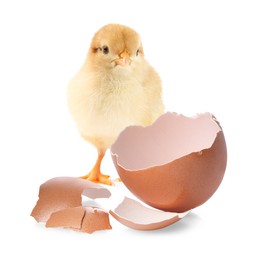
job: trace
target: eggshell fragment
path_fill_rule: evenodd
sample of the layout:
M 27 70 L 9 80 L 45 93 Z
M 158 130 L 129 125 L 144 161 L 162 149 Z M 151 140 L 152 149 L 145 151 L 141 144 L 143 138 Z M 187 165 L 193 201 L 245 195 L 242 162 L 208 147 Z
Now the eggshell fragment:
M 39 195 L 39 199 L 31 214 L 36 220 L 38 222 L 46 222 L 50 216 L 53 212 L 68 208 L 73 208 L 81 205 L 81 194 L 86 195 L 93 199 L 96 198 L 107 198 L 111 195 L 110 191 L 102 186 L 97 184 L 80 178 L 70 177 L 59 177 L 48 180 L 40 186 Z
M 60 227 L 69 228 L 77 230 L 80 230 L 81 228 L 82 221 L 85 215 L 85 209 L 81 206 L 78 207 L 70 208 L 63 209 L 52 213 L 46 223 L 46 227 Z
M 109 220 L 109 214 L 100 209 L 89 207 L 84 207 L 80 206 L 80 207 L 69 208 L 58 211 L 52 213 L 50 217 L 46 223 L 46 227 L 59 227 L 70 228 L 74 230 L 88 233 L 92 233 L 98 230 L 107 230 L 112 229 Z
M 219 186 L 223 178 L 226 167 L 227 155 L 225 140 L 223 132 L 219 124 L 213 115 L 209 113 L 200 114 L 195 117 L 187 117 L 173 113 L 168 112 L 157 119 L 153 125 L 147 127 L 135 126 L 131 126 L 122 131 L 117 139 L 111 147 L 111 155 L 116 168 L 121 179 L 128 189 L 140 199 L 149 205 L 156 208 L 168 211 L 177 212 L 183 212 L 196 207 L 202 204 L 212 196 Z
M 86 207 L 85 210 L 85 216 L 82 223 L 81 230 L 81 231 L 89 233 L 91 233 L 98 230 L 105 230 L 112 229 L 112 228 L 109 221 L 109 214 L 100 209 L 88 207 Z
M 178 221 L 184 217 L 189 212 L 181 213 L 177 213 L 161 211 L 156 209 L 149 208 L 143 205 L 139 202 L 129 198 L 125 197 L 122 203 L 117 207 L 113 210 L 109 211 L 111 215 L 121 223 L 126 226 L 134 229 L 141 230 L 153 230 L 163 228 L 172 224 Z

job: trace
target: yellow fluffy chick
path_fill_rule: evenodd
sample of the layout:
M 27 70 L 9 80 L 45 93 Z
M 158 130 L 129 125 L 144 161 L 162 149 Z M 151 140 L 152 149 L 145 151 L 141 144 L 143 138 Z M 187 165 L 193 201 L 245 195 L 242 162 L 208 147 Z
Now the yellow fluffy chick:
M 80 177 L 94 182 L 98 182 L 110 185 L 112 184 L 109 176 L 101 174 L 100 169 L 101 163 L 106 151 L 125 127 L 132 125 L 137 125 L 146 126 L 152 124 L 164 111 L 164 106 L 162 100 L 162 90 L 160 78 L 156 72 L 145 59 L 141 40 L 137 32 L 126 26 L 115 24 L 108 24 L 97 31 L 92 40 L 85 62 L 82 67 L 69 84 L 68 91 L 68 101 L 69 109 L 76 123 L 78 129 L 82 137 L 96 147 L 98 152 L 98 158 L 95 165 L 88 175 Z

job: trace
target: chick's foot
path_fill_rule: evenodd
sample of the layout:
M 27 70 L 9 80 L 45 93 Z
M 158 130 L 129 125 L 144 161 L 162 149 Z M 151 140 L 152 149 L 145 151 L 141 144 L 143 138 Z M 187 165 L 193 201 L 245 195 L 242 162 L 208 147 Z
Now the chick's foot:
M 98 183 L 109 185 L 111 186 L 112 185 L 112 181 L 110 180 L 110 176 L 102 174 L 99 170 L 98 172 L 93 169 L 90 173 L 84 176 L 81 176 L 80 178 L 88 180 L 93 182 Z

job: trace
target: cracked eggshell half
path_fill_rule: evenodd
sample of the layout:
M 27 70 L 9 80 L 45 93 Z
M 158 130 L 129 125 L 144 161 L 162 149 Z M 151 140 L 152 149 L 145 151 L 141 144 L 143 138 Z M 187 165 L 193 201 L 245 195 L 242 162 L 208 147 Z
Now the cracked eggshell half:
M 135 200 L 125 197 L 123 201 L 115 209 L 108 211 L 112 216 L 122 224 L 128 227 L 139 230 L 154 230 L 163 228 L 172 224 L 178 221 L 188 214 L 189 211 L 183 213 L 179 213 L 167 212 L 151 208 L 146 207 L 139 202 Z
M 176 212 L 184 212 L 200 205 L 207 201 L 214 193 L 219 186 L 223 178 L 225 172 L 227 159 L 227 153 L 225 139 L 222 129 L 219 124 L 211 113 L 207 113 L 199 114 L 193 117 L 188 117 L 174 113 L 167 112 L 158 118 L 152 125 L 147 127 L 135 126 L 131 126 L 122 131 L 111 147 L 111 153 L 114 164 L 121 179 L 128 189 L 141 200 L 151 206 L 162 210 Z

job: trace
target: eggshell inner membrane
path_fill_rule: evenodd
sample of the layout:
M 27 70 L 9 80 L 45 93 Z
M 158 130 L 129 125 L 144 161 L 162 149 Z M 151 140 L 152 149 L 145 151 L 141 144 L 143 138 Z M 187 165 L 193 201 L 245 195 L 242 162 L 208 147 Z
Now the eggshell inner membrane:
M 163 221 L 180 215 L 181 217 L 187 214 L 185 213 L 177 213 L 162 211 L 150 208 L 147 207 L 141 204 L 141 203 L 127 197 L 125 197 L 123 201 L 115 210 L 115 212 L 123 218 L 127 219 L 135 223 L 144 224 L 148 224 Z
M 118 164 L 123 168 L 131 171 L 140 170 L 155 166 L 163 165 L 194 152 L 199 152 L 204 149 L 210 148 L 214 142 L 218 132 L 222 131 L 219 125 L 213 118 L 212 114 L 208 113 L 200 114 L 194 117 L 187 117 L 173 113 L 168 112 L 157 119 L 154 124 L 145 128 L 140 126 L 132 126 L 128 127 L 122 132 L 120 134 L 116 142 L 112 145 L 111 150 L 112 156 L 116 156 Z
M 110 210 L 110 214 L 116 219 L 123 224 L 131 228 L 142 230 L 152 230 L 162 228 L 172 224 L 176 222 L 188 214 L 189 211 L 182 213 L 167 212 L 147 207 L 135 200 L 125 197 L 123 201 L 113 210 Z

